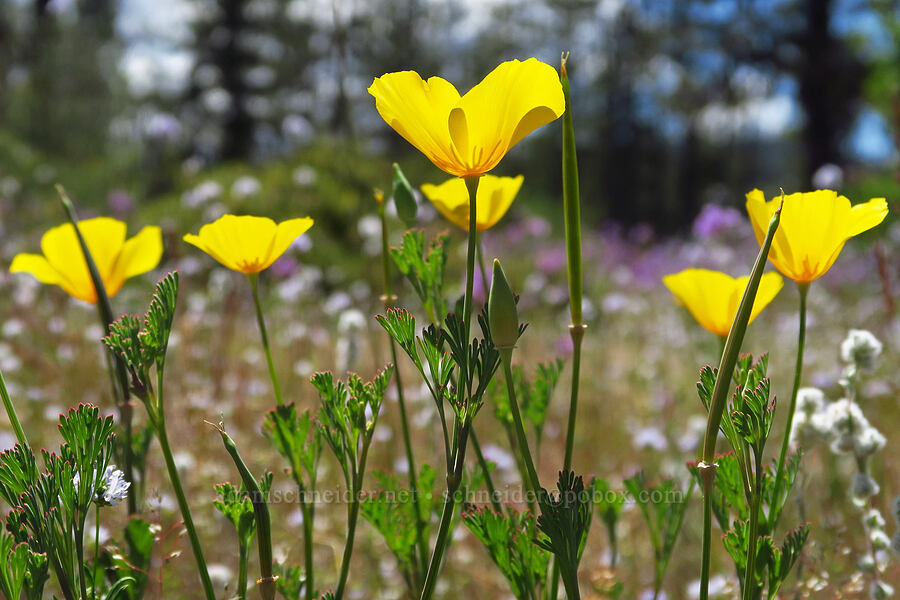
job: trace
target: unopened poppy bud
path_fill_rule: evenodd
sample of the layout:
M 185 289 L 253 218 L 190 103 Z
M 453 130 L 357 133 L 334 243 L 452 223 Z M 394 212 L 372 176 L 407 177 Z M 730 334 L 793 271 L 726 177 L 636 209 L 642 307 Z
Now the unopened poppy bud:
M 516 298 L 509 285 L 499 260 L 495 259 L 493 263 L 493 271 L 488 303 L 488 312 L 491 334 L 494 344 L 498 348 L 513 348 L 517 342 L 519 331 Z

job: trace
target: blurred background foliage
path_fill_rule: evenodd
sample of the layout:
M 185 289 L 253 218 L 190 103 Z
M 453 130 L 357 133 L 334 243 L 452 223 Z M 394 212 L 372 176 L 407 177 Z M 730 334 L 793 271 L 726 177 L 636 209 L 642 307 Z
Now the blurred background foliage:
M 556 65 L 561 50 L 572 50 L 571 67 L 586 218 L 594 223 L 605 217 L 630 225 L 647 222 L 659 233 L 684 232 L 707 201 L 738 205 L 751 187 L 793 190 L 828 186 L 892 196 L 897 187 L 889 170 L 896 158 L 893 135 L 900 70 L 900 13 L 896 0 L 4 0 L 0 5 L 0 196 L 19 226 L 58 219 L 58 208 L 49 201 L 53 183 L 63 182 L 86 209 L 97 212 L 145 211 L 174 217 L 173 204 L 207 179 L 227 191 L 241 176 L 245 185 L 224 200 L 229 209 L 283 216 L 311 213 L 340 237 L 373 187 L 387 185 L 389 160 L 399 160 L 416 184 L 444 178 L 380 120 L 366 89 L 375 75 L 405 69 L 444 76 L 464 92 L 503 59 L 535 56 Z M 559 131 L 550 126 L 509 156 L 497 172 L 528 175 L 526 204 L 536 212 L 558 201 L 560 170 L 546 167 L 558 162 Z

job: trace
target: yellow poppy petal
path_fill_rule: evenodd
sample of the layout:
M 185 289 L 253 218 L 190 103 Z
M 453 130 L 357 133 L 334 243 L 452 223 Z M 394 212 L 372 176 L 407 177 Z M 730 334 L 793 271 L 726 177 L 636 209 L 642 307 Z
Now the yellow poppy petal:
M 449 114 L 460 98 L 458 91 L 452 84 L 439 77 L 431 77 L 425 82 L 415 71 L 403 71 L 384 75 L 375 79 L 367 91 L 376 99 L 376 108 L 381 116 L 393 129 L 424 154 L 437 166 L 447 172 L 458 174 L 462 166 L 454 156 L 448 125 Z
M 664 277 L 663 282 L 700 325 L 709 331 L 719 336 L 727 335 L 730 325 L 728 314 L 734 288 L 734 280 L 726 274 L 703 269 L 687 269 L 682 272 Z
M 290 245 L 297 237 L 312 226 L 312 219 L 303 218 L 287 221 L 278 226 L 267 217 L 223 215 L 216 222 L 202 226 L 198 235 L 189 234 L 183 237 L 185 241 L 199 248 L 228 268 L 247 274 L 258 273 L 272 264 Z
M 664 283 L 680 303 L 684 305 L 701 326 L 718 336 L 723 337 L 728 335 L 749 279 L 747 276 L 736 279 L 724 273 L 705 269 L 688 269 L 662 278 Z M 751 322 L 779 292 L 783 285 L 783 278 L 776 273 L 767 273 L 762 276 L 750 318 Z
M 485 174 L 479 180 L 477 195 L 476 218 L 476 226 L 479 231 L 484 231 L 494 226 L 506 213 L 515 199 L 524 181 L 524 176 L 510 177 L 499 177 Z M 452 178 L 439 185 L 423 184 L 421 190 L 443 216 L 462 229 L 468 232 L 469 224 L 469 206 L 468 189 L 462 178 Z
M 311 228 L 314 222 L 310 217 L 292 219 L 282 222 L 277 225 L 275 237 L 265 264 L 262 268 L 265 269 L 277 260 L 293 243 L 297 238 Z
M 374 80 L 368 91 L 376 100 L 376 109 L 388 124 L 424 154 L 437 166 L 449 174 L 461 177 L 483 174 L 495 167 L 509 149 L 535 129 L 561 116 L 564 111 L 564 99 L 558 73 L 551 66 L 532 58 L 522 62 L 516 60 L 502 63 L 462 98 L 452 84 L 438 77 L 431 77 L 426 83 L 416 72 L 408 71 L 386 74 Z
M 41 283 L 53 285 L 58 285 L 62 280 L 59 273 L 57 273 L 43 255 L 22 253 L 15 256 L 10 267 L 10 273 L 27 273 L 32 275 Z
M 477 194 L 478 201 L 476 206 L 477 216 L 477 229 L 483 231 L 493 227 L 508 211 L 516 197 L 524 181 L 524 176 L 520 175 L 516 177 L 498 177 L 486 175 L 480 178 Z
M 113 296 L 121 289 L 126 279 L 148 272 L 158 265 L 163 252 L 162 234 L 160 228 L 156 226 L 146 226 L 137 235 L 125 241 L 109 279 L 104 281 L 109 297 Z
M 824 275 L 835 262 L 847 239 L 880 223 L 888 211 L 885 199 L 874 199 L 865 204 L 852 207 L 848 199 L 830 190 L 818 190 L 812 192 L 796 193 L 785 196 L 780 225 L 773 241 L 769 258 L 782 274 L 800 283 L 808 283 Z M 767 203 L 761 191 L 754 190 L 747 194 L 747 208 L 757 239 L 761 243 L 769 219 L 780 203 L 779 195 Z
M 59 274 L 62 280 L 59 285 L 72 296 L 92 303 L 96 302 L 96 294 L 87 264 L 76 234 L 73 225 L 65 224 L 48 230 L 41 238 L 41 249 L 48 262 Z M 79 227 L 105 286 L 110 282 L 115 263 L 124 243 L 127 227 L 125 223 L 111 218 L 99 217 L 79 222 Z
M 852 237 L 870 229 L 876 226 L 882 222 L 888 213 L 888 206 L 885 198 L 872 198 L 868 202 L 855 205 L 851 208 L 849 221 L 847 224 L 847 238 Z
M 777 273 L 771 272 L 762 275 L 759 285 L 749 321 L 751 323 L 768 304 L 775 298 L 782 288 L 784 283 L 782 276 Z M 735 284 L 738 294 L 738 298 L 733 310 L 731 317 L 731 321 L 737 313 L 740 300 L 749 281 L 749 275 L 735 279 Z
M 464 180 L 457 178 L 452 178 L 439 185 L 423 184 L 420 189 L 425 196 L 437 209 L 447 219 L 463 230 L 468 231 L 469 208 L 468 193 Z
M 502 63 L 460 99 L 457 107 L 450 119 L 450 128 L 453 141 L 471 174 L 484 173 L 492 169 L 515 144 L 536 129 L 560 117 L 565 109 L 565 102 L 557 70 L 533 57 L 523 62 L 515 60 Z

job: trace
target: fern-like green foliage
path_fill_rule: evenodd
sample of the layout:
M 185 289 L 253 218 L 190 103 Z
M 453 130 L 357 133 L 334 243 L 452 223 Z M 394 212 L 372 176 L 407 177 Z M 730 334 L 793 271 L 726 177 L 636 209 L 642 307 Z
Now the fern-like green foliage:
M 794 565 L 807 538 L 808 528 L 804 526 L 789 532 L 781 546 L 777 546 L 771 536 L 799 470 L 800 454 L 791 455 L 785 465 L 784 480 L 780 493 L 776 490 L 774 468 L 763 460 L 763 454 L 774 422 L 776 405 L 767 376 L 767 355 L 760 356 L 755 362 L 750 354 L 739 357 L 733 376 L 734 391 L 729 401 L 728 409 L 721 420 L 720 429 L 731 447 L 731 452 L 717 458 L 715 486 L 711 496 L 713 513 L 724 533 L 723 542 L 734 564 L 743 588 L 750 586 L 752 598 L 774 598 Z M 750 543 L 750 525 L 754 503 L 759 506 L 755 558 L 752 567 L 753 581 L 745 581 Z M 701 370 L 698 392 L 702 403 L 708 408 L 716 375 L 715 370 L 708 366 Z M 696 465 L 688 465 L 696 482 L 701 480 Z
M 554 554 L 560 566 L 560 571 L 567 588 L 577 584 L 577 570 L 590 526 L 593 509 L 592 488 L 585 488 L 582 476 L 576 476 L 573 471 L 564 470 L 559 473 L 556 495 L 551 495 L 542 489 L 540 501 L 541 513 L 537 520 L 538 528 L 542 534 L 536 540 L 537 545 Z
M 540 592 L 545 584 L 550 555 L 547 549 L 534 543 L 534 538 L 536 531 L 536 521 L 534 515 L 530 512 L 521 513 L 512 509 L 499 513 L 495 512 L 488 507 L 472 507 L 465 510 L 462 514 L 463 521 L 471 532 L 480 540 L 487 550 L 492 560 L 507 580 L 515 597 L 519 600 L 538 600 L 541 596 Z
M 654 552 L 654 585 L 657 592 L 660 588 L 682 526 L 689 499 L 694 487 L 693 480 L 685 494 L 673 480 L 666 480 L 655 486 L 648 486 L 642 470 L 624 482 L 626 488 L 639 508 L 650 533 L 650 539 Z
M 43 595 L 43 588 L 49 576 L 49 568 L 46 554 L 34 552 L 27 543 L 17 543 L 13 535 L 0 530 L 0 590 L 5 598 L 17 600 L 22 597 L 23 592 L 27 600 L 40 600 Z
M 263 432 L 283 457 L 289 462 L 291 475 L 301 492 L 314 489 L 323 445 L 322 433 L 315 423 L 309 410 L 299 415 L 294 403 L 277 406 L 265 414 L 263 425 Z
M 419 297 L 432 323 L 439 324 L 443 322 L 447 313 L 447 303 L 444 297 L 444 281 L 447 259 L 447 242 L 450 235 L 446 232 L 439 234 L 426 245 L 424 230 L 414 229 L 406 232 L 403 237 L 399 248 L 391 248 L 390 253 L 399 270 L 408 280 Z
M 175 314 L 178 286 L 178 272 L 170 272 L 157 283 L 147 311 L 142 321 L 133 315 L 125 315 L 110 324 L 109 333 L 103 341 L 112 353 L 124 361 L 132 376 L 132 386 L 137 396 L 143 399 L 147 397 L 148 390 L 152 389 L 149 379 L 150 368 L 154 366 L 159 370 L 163 370 L 171 329 Z
M 364 447 L 370 442 L 373 431 L 393 370 L 393 365 L 388 365 L 378 373 L 372 381 L 365 382 L 356 374 L 350 374 L 346 383 L 340 380 L 336 381 L 330 372 L 315 373 L 311 378 L 311 382 L 318 392 L 321 402 L 317 423 L 322 436 L 338 460 L 343 472 L 348 489 L 353 489 L 353 483 Z

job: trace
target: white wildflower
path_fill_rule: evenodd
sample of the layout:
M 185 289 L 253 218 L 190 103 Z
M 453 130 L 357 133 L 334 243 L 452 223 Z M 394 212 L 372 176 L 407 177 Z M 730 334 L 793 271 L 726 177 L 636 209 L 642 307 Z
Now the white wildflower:
M 849 364 L 853 364 L 860 369 L 873 369 L 875 361 L 882 352 L 883 345 L 872 333 L 866 330 L 851 329 L 848 334 L 847 338 L 841 343 L 841 356 L 843 361 Z

